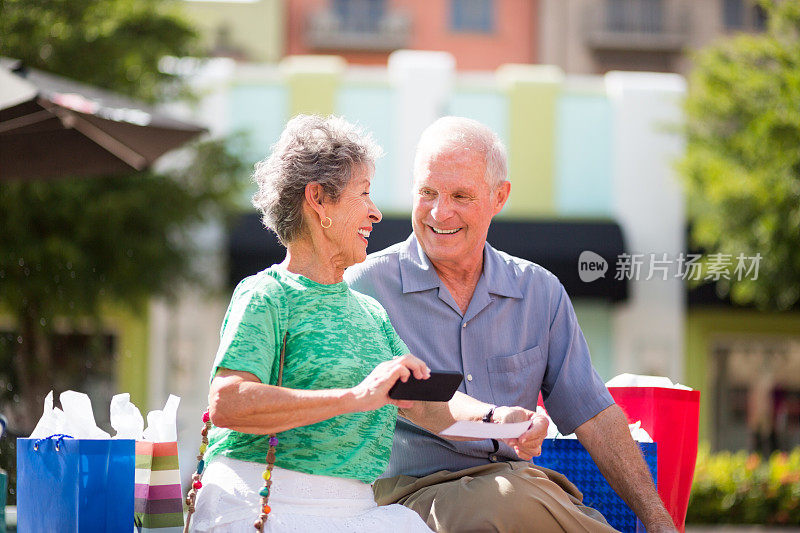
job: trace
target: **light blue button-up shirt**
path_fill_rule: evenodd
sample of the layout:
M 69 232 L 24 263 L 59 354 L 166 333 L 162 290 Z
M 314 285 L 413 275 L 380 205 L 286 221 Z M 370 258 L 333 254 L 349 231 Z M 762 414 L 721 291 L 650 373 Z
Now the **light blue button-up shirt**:
M 591 363 L 588 347 L 577 321 L 572 305 L 562 285 L 554 275 L 538 265 L 495 250 L 487 243 L 484 249 L 484 268 L 466 312 L 462 313 L 412 233 L 407 240 L 370 255 L 365 262 L 346 269 L 345 279 L 352 288 L 376 298 L 387 310 L 393 325 L 412 353 L 425 361 L 431 369 L 460 371 L 466 376 L 458 390 L 482 401 L 498 405 L 516 405 L 535 410 L 540 389 L 545 405 L 561 433 L 567 434 L 612 404 L 613 400 Z M 402 474 L 420 477 L 441 470 L 459 470 L 499 460 L 519 460 L 513 450 L 502 443 L 496 452 L 492 440 L 460 442 L 445 440 L 399 417 L 387 477 Z

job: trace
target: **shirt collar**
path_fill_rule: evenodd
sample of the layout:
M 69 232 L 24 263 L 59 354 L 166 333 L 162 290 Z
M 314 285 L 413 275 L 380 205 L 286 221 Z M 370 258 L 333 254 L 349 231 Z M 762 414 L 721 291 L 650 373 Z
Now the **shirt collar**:
M 510 261 L 509 256 L 502 254 L 496 250 L 487 243 L 485 243 L 484 250 L 484 270 L 483 275 L 487 281 L 488 292 L 496 295 L 513 298 L 522 298 L 523 296 L 519 287 L 519 283 L 514 274 L 515 270 L 507 267 L 506 263 Z
M 428 258 L 423 251 L 414 234 L 412 233 L 403 244 L 399 256 L 399 261 L 402 281 L 403 293 L 417 292 L 427 290 L 441 286 L 441 281 L 433 266 Z
M 441 281 L 432 264 L 422 249 L 413 232 L 403 244 L 399 254 L 399 260 L 403 293 L 417 292 L 436 288 L 441 286 Z M 501 296 L 515 298 L 522 298 L 521 292 L 511 270 L 505 267 L 506 259 L 487 243 L 484 244 L 484 267 L 482 275 L 486 282 L 487 292 Z

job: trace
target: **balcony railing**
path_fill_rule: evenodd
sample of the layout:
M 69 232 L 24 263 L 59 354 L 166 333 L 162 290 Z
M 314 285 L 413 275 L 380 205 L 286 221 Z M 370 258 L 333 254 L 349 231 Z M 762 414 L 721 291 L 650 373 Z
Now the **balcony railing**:
M 598 50 L 680 51 L 689 40 L 689 21 L 687 9 L 674 1 L 654 0 L 605 0 L 593 9 L 587 10 L 584 22 L 585 30 L 585 42 L 590 48 Z
M 406 47 L 410 44 L 411 28 L 411 22 L 410 17 L 403 13 L 396 12 L 386 13 L 374 24 L 369 25 L 357 24 L 351 24 L 333 10 L 321 10 L 310 15 L 307 22 L 306 41 L 309 47 L 316 50 L 383 51 L 390 51 Z

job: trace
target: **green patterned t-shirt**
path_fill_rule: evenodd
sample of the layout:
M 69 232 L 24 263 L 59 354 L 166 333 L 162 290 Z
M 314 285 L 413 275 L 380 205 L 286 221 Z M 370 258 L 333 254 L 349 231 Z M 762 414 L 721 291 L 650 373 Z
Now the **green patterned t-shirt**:
M 276 266 L 241 281 L 235 290 L 222 326 L 220 346 L 212 369 L 212 379 L 218 367 L 253 373 L 263 383 L 276 385 L 282 334 L 289 329 L 283 375 L 283 387 L 311 390 L 350 388 L 360 383 L 379 363 L 409 352 L 395 331 L 384 308 L 373 298 L 351 290 L 344 282 L 331 285 L 321 284 Z M 280 433 L 275 464 L 279 467 L 311 474 L 350 478 L 372 483 L 386 468 L 391 450 L 397 411 L 395 406 L 387 405 L 377 410 L 340 415 L 311 425 L 298 427 Z M 216 455 L 254 462 L 264 462 L 268 445 L 268 436 L 241 433 L 228 429 L 213 427 L 209 434 L 209 445 L 205 455 L 206 464 Z

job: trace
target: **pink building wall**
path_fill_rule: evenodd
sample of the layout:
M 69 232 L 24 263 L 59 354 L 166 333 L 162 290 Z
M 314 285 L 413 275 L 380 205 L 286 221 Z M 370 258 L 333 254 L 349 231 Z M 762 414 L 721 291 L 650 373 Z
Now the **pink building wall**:
M 472 33 L 454 32 L 451 28 L 451 0 L 389 0 L 387 9 L 404 13 L 411 17 L 411 34 L 406 48 L 420 50 L 438 50 L 447 51 L 454 55 L 458 70 L 492 70 L 505 63 L 532 63 L 538 60 L 538 23 L 538 0 L 493 0 L 494 24 L 492 33 Z M 288 55 L 321 53 L 341 55 L 351 64 L 385 64 L 390 51 L 368 52 L 337 50 L 316 50 L 308 47 L 304 34 L 308 18 L 313 13 L 328 7 L 330 0 L 289 0 L 287 12 L 288 26 L 286 51 Z

